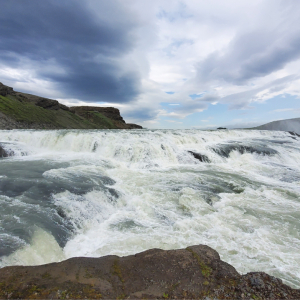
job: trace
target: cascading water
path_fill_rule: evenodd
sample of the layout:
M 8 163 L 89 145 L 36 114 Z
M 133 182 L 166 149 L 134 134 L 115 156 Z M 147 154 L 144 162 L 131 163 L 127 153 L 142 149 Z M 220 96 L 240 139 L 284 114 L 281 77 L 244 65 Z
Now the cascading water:
M 64 130 L 54 131 L 15 130 L 0 132 L 0 146 L 14 156 L 0 159 L 0 266 L 20 264 L 33 265 L 57 261 L 76 256 L 128 255 L 152 248 L 172 249 L 185 247 L 196 244 L 207 244 L 219 252 L 222 259 L 233 265 L 239 272 L 264 271 L 282 279 L 291 286 L 300 288 L 300 139 L 285 132 L 235 130 L 229 131 L 171 130 Z

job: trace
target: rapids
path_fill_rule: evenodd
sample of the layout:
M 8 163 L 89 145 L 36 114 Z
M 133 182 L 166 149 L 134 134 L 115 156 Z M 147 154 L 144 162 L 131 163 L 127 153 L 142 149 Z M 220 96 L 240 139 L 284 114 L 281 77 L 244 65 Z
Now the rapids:
M 218 251 L 222 259 L 233 265 L 240 272 L 263 271 L 280 278 L 290 286 L 300 288 L 300 138 L 286 132 L 241 130 L 204 131 L 196 130 L 55 130 L 51 131 L 25 130 L 4 131 L 0 132 L 0 145 L 12 156 L 0 159 L 0 267 L 11 265 L 35 265 L 58 261 L 77 256 L 102 256 L 112 254 L 123 256 L 152 248 L 173 249 L 198 244 L 207 244 Z

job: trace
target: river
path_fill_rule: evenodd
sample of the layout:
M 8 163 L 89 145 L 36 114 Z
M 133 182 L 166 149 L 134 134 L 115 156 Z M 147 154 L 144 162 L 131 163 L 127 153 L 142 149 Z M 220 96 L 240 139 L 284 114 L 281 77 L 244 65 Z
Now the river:
M 263 271 L 282 279 L 292 287 L 300 288 L 300 138 L 285 132 L 249 130 L 225 130 L 211 131 L 189 130 L 36 130 L 1 130 L 0 143 L 5 150 L 14 156 L 0 159 L 0 267 L 12 265 L 35 265 L 59 261 L 72 257 L 81 256 L 97 257 L 112 254 L 123 256 L 152 248 L 173 249 L 199 244 L 206 244 L 218 251 L 222 259 L 231 264 L 240 272 Z

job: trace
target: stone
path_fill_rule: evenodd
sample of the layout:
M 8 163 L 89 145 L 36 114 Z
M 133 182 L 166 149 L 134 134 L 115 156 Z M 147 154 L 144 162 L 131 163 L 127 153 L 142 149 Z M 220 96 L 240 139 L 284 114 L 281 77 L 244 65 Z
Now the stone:
M 41 107 L 45 109 L 58 110 L 60 107 L 59 102 L 56 100 L 52 100 L 44 98 L 40 98 L 35 104 L 37 106 Z
M 124 123 L 126 123 L 125 122 L 120 114 L 120 113 L 119 109 L 112 107 L 103 107 L 83 106 L 76 106 L 74 107 L 70 107 L 70 111 L 73 112 L 78 115 L 84 115 L 85 112 L 92 111 L 98 112 L 102 114 L 106 117 L 110 119 Z
M 211 162 L 207 156 L 202 154 L 191 151 L 187 151 L 194 156 L 194 158 L 198 159 L 199 161 L 204 162 L 210 163 Z
M 261 272 L 251 273 L 240 275 L 233 266 L 221 260 L 217 251 L 205 245 L 196 245 L 185 249 L 171 250 L 152 249 L 133 255 L 122 257 L 111 255 L 98 258 L 86 258 L 82 257 L 72 258 L 62 262 L 38 266 L 13 266 L 0 269 L 0 298 L 24 298 L 47 299 L 59 298 L 65 299 L 71 298 L 108 299 L 240 299 L 244 297 L 251 299 L 300 299 L 300 290 L 292 289 L 278 280 L 274 282 L 274 277 Z M 265 288 L 272 285 L 272 290 Z
M 0 82 L 0 95 L 2 96 L 6 96 L 10 94 L 13 94 L 14 92 L 12 87 L 9 87 L 5 85 Z
M 9 156 L 5 149 L 1 146 L 1 143 L 0 146 L 0 157 L 4 158 L 2 157 L 8 157 Z

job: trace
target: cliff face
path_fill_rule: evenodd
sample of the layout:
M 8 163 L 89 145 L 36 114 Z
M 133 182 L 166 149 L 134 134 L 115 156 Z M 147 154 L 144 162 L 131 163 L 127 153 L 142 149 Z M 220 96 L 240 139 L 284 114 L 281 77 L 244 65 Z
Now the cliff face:
M 70 108 L 54 100 L 15 91 L 11 88 L 0 83 L 0 129 L 123 129 L 142 128 L 141 126 L 133 124 L 127 124 L 122 118 L 118 109 L 111 107 L 89 107 L 87 106 Z
M 95 122 L 95 118 L 99 113 L 103 116 L 111 120 L 115 125 L 116 126 L 121 129 L 142 129 L 142 126 L 141 126 L 134 124 L 127 124 L 124 120 L 120 113 L 119 109 L 112 107 L 104 107 L 82 106 L 75 106 L 77 107 L 72 107 L 71 106 L 70 111 L 92 122 Z
M 79 115 L 83 115 L 87 112 L 93 111 L 95 112 L 99 112 L 103 115 L 110 119 L 115 120 L 120 122 L 125 123 L 125 122 L 120 114 L 120 113 L 119 109 L 111 107 L 100 107 L 82 106 L 74 106 L 76 107 L 71 107 L 70 110 L 71 111 Z
M 95 299 L 223 299 L 300 299 L 300 290 L 295 290 L 283 284 L 281 280 L 260 272 L 241 275 L 232 266 L 221 260 L 219 255 L 216 251 L 205 245 L 190 246 L 185 249 L 164 251 L 159 249 L 153 249 L 138 254 L 125 257 L 111 256 L 96 258 L 74 258 L 58 263 L 54 263 L 40 266 L 28 267 L 16 266 L 0 269 L 0 298 L 23 299 L 80 299 L 84 298 Z

